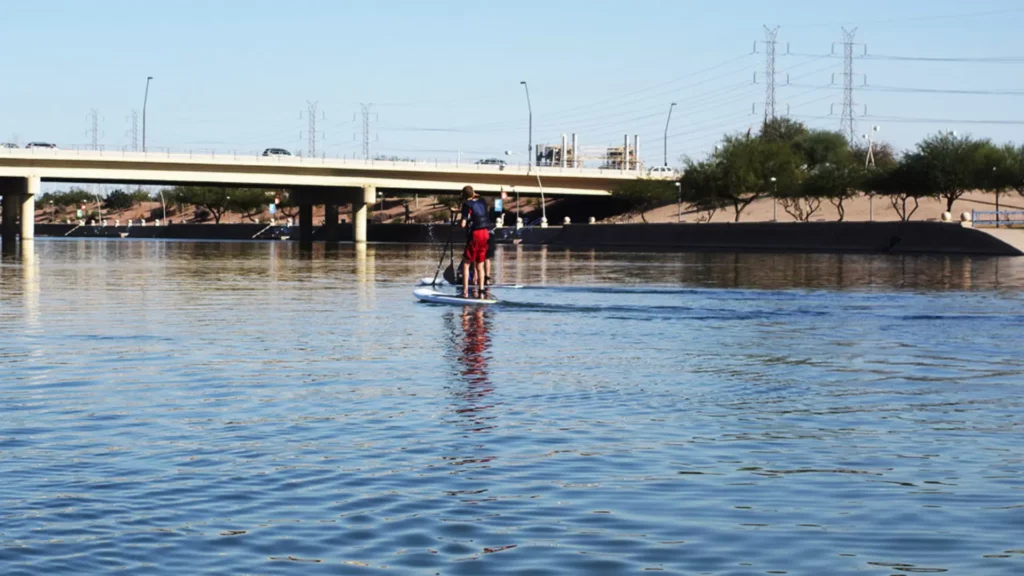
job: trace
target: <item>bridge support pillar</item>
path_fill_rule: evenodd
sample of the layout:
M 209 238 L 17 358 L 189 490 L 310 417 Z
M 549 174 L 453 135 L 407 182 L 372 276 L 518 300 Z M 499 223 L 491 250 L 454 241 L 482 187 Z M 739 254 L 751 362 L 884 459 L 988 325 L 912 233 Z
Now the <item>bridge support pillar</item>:
M 338 204 L 325 204 L 325 209 L 324 228 L 322 236 L 324 240 L 331 242 L 337 241 L 338 234 L 337 231 L 339 218 L 338 217 Z
M 313 226 L 313 204 L 300 204 L 299 209 L 299 242 L 312 242 Z
M 27 190 L 27 179 L 15 177 L 0 178 L 0 195 L 2 195 L 2 221 L 0 221 L 0 239 L 3 243 L 5 249 L 14 245 L 18 232 L 18 225 L 22 204 L 22 198 Z
M 377 191 L 375 186 L 364 186 L 362 189 L 362 198 L 358 198 L 352 205 L 353 235 L 354 242 L 359 243 L 365 243 L 367 240 L 367 225 L 368 205 L 375 203 Z
M 20 208 L 21 216 L 21 237 L 22 241 L 34 239 L 35 209 L 35 197 L 39 193 L 41 182 L 39 176 L 32 176 L 26 179 L 25 193 L 21 198 L 21 204 Z

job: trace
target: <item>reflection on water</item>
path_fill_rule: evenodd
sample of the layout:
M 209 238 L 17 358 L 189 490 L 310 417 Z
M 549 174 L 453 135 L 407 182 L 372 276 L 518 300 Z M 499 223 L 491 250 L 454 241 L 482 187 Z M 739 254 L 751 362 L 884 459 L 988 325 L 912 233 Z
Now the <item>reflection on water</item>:
M 1021 332 L 1024 325 L 1024 259 L 898 256 L 619 253 L 501 245 L 494 256 L 497 281 L 525 286 L 498 292 L 503 304 L 489 308 L 427 305 L 414 301 L 411 283 L 434 272 L 441 246 L 256 243 L 36 240 L 33 250 L 1 255 L 0 281 L 0 574 L 80 573 L 211 574 L 239 573 L 530 574 L 603 574 L 657 571 L 680 574 L 1023 574 L 1020 513 L 1024 476 Z

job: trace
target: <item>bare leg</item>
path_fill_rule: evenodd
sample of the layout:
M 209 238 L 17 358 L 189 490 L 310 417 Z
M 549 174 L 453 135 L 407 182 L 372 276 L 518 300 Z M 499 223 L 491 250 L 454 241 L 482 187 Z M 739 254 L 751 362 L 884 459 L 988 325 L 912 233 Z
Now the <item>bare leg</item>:
M 485 262 L 485 279 L 487 278 L 491 278 L 492 268 L 492 266 L 491 259 L 486 259 Z
M 463 276 L 462 289 L 462 297 L 468 297 L 469 273 L 470 264 L 467 260 L 463 260 L 462 267 Z
M 485 289 L 485 281 L 484 274 L 485 266 L 484 262 L 480 262 L 476 264 L 476 282 L 479 289 L 479 293 L 482 299 Z

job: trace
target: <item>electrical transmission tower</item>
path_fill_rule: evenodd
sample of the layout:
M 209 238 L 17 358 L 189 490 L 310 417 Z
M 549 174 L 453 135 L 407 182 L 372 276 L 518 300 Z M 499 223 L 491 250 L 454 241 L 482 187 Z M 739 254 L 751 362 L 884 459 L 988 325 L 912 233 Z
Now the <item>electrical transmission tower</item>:
M 853 63 L 854 37 L 858 28 L 848 29 L 842 28 L 844 52 L 844 92 L 840 132 L 846 135 L 851 143 L 855 142 L 855 131 L 853 85 Z
M 97 109 L 91 109 L 90 117 L 91 116 L 91 147 L 94 151 L 99 149 L 98 111 Z
M 765 81 L 766 89 L 764 109 L 765 115 L 765 123 L 776 118 L 776 85 L 775 81 L 776 77 L 776 52 L 777 38 L 779 27 L 771 28 L 764 26 L 765 34 L 766 56 Z
M 307 136 L 307 152 L 309 157 L 315 157 L 316 153 L 316 145 L 317 131 L 316 126 L 318 102 L 313 102 L 307 101 L 307 117 L 308 121 Z
M 370 160 L 370 132 L 371 112 L 373 104 L 369 103 L 370 104 L 361 104 L 362 122 L 362 153 L 365 160 Z
M 133 110 L 130 117 L 131 124 L 131 128 L 128 134 L 131 139 L 131 148 L 133 152 L 138 151 L 138 111 Z

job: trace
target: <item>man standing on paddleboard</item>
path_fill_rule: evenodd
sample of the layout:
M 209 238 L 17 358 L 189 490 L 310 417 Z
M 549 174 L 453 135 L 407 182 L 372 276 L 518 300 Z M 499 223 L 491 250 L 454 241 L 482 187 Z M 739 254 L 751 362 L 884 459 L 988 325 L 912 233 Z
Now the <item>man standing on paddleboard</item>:
M 483 297 L 485 290 L 485 262 L 488 250 L 490 222 L 486 203 L 480 198 L 471 186 L 464 186 L 462 193 L 463 201 L 461 209 L 461 226 L 467 229 L 468 235 L 468 241 L 465 249 L 462 267 L 462 297 L 469 297 L 470 266 L 474 266 L 474 283 L 478 289 L 479 296 Z

